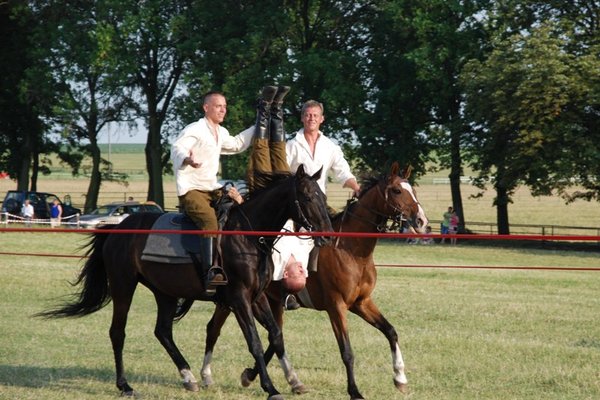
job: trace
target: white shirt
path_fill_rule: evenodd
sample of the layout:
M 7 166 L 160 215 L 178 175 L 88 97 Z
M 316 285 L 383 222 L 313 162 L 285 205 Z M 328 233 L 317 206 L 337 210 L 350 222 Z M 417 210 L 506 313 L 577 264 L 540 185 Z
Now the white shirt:
M 210 130 L 206 119 L 202 118 L 198 121 L 190 124 L 184 128 L 173 144 L 171 150 L 171 158 L 175 172 L 177 191 L 177 195 L 181 196 L 191 190 L 211 191 L 220 188 L 217 179 L 220 155 L 223 154 L 227 155 L 240 153 L 250 146 L 254 132 L 254 127 L 249 128 L 234 137 L 230 135 L 227 129 L 217 124 L 217 134 L 218 138 L 216 141 Z M 183 165 L 184 159 L 190 155 L 191 150 L 197 160 L 201 160 L 201 165 L 198 169 L 188 165 Z
M 23 217 L 33 217 L 34 215 L 34 209 L 32 205 L 30 204 L 23 204 L 22 208 L 21 213 Z
M 314 158 L 311 152 L 310 147 L 304 136 L 304 129 L 300 129 L 296 134 L 294 138 L 288 141 L 286 145 L 287 160 L 292 172 L 296 172 L 300 164 L 304 164 L 305 170 L 308 174 L 312 175 L 317 172 L 322 167 L 324 168 L 318 183 L 324 193 L 326 193 L 326 182 L 328 174 L 331 173 L 336 182 L 345 183 L 348 179 L 356 177 L 350 172 L 350 167 L 344 156 L 340 147 L 319 131 L 319 136 L 315 145 Z
M 307 269 L 308 265 L 309 255 L 314 246 L 314 241 L 311 236 L 297 236 L 285 235 L 279 237 L 275 244 L 272 256 L 274 264 L 273 280 L 282 280 L 284 269 L 291 255 L 294 255 L 296 261 L 301 262 L 305 272 L 305 275 L 309 275 Z M 294 223 L 291 219 L 287 221 L 282 230 L 284 232 L 292 232 L 294 228 Z

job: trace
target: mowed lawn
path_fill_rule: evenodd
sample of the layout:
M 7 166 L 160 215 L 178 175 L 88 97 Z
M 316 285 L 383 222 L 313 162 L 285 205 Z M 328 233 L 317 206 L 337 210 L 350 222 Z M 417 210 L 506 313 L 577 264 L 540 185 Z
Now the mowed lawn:
M 600 271 L 474 270 L 431 268 L 380 268 L 375 299 L 390 322 L 396 327 L 406 364 L 410 391 L 404 396 L 393 387 L 390 349 L 382 334 L 355 316 L 349 318 L 350 334 L 356 359 L 355 370 L 359 387 L 366 399 L 600 399 Z M 81 265 L 76 258 L 30 257 L 1 254 L 0 263 L 0 399 L 114 399 L 119 395 L 114 383 L 114 364 L 108 332 L 112 310 L 110 305 L 94 315 L 75 320 L 41 320 L 30 317 L 73 291 L 67 282 L 75 279 Z M 217 347 L 213 364 L 214 386 L 194 394 L 183 390 L 175 366 L 153 335 L 156 308 L 149 290 L 139 286 L 130 314 L 124 358 L 129 382 L 146 399 L 267 399 L 257 383 L 246 389 L 239 385 L 239 373 L 253 362 L 234 318 L 228 320 Z M 381 264 L 541 266 L 572 268 L 600 268 L 599 251 L 565 251 L 466 244 L 422 246 L 382 240 L 376 250 L 376 261 Z M 347 399 L 345 371 L 326 314 L 306 309 L 285 314 L 285 345 L 300 378 L 311 390 L 300 399 Z M 59 254 L 82 254 L 77 248 L 86 241 L 79 233 L 0 233 L 0 252 L 27 252 Z M 204 330 L 212 309 L 211 303 L 196 303 L 188 316 L 175 327 L 175 338 L 198 378 L 204 344 Z M 289 399 L 298 397 L 291 394 L 276 361 L 268 369 L 276 385 Z

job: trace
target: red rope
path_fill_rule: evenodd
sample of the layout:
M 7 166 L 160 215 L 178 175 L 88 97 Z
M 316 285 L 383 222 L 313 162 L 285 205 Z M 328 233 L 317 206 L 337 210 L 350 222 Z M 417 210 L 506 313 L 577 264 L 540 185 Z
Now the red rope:
M 400 239 L 413 238 L 455 238 L 463 240 L 521 240 L 562 241 L 596 241 L 600 242 L 600 236 L 594 235 L 523 235 L 475 234 L 471 235 L 465 234 L 418 234 L 396 233 L 376 233 L 354 232 L 303 232 L 259 231 L 231 231 L 197 230 L 187 230 L 183 231 L 175 230 L 156 230 L 134 229 L 84 229 L 62 228 L 0 228 L 0 232 L 35 232 L 88 234 L 95 233 L 136 234 L 146 234 L 150 233 L 169 234 L 211 234 L 234 235 L 261 236 L 287 236 L 291 235 L 310 236 L 349 237 L 376 238 L 396 238 Z

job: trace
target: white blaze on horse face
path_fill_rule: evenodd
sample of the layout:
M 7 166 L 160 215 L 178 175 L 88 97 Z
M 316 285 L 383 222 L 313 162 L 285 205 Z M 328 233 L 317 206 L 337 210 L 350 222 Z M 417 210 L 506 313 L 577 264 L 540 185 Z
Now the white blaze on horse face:
M 402 188 L 410 194 L 412 198 L 415 203 L 418 203 L 418 200 L 417 200 L 412 187 L 408 182 L 401 182 L 400 184 Z
M 413 200 L 417 205 L 417 214 L 415 218 L 418 224 L 418 233 L 425 233 L 425 229 L 429 222 L 425 214 L 424 210 L 418 201 L 416 197 L 413 189 L 411 185 L 407 182 L 401 182 L 401 187 L 410 194 Z

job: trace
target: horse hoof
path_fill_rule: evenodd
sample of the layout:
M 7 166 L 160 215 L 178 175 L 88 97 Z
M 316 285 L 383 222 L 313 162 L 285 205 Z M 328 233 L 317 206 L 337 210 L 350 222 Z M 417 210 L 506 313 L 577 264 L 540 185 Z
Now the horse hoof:
M 199 390 L 199 386 L 197 382 L 184 382 L 183 385 L 186 390 L 193 392 L 198 392 Z
M 121 397 L 129 397 L 133 398 L 135 397 L 139 397 L 139 394 L 137 393 L 133 390 L 128 390 L 126 391 L 122 391 L 121 393 Z
M 394 380 L 395 387 L 403 394 L 407 394 L 408 392 L 408 384 L 395 381 Z
M 284 397 L 280 394 L 274 394 L 276 395 L 272 395 L 267 398 L 267 400 L 284 400 Z
M 214 384 L 212 377 L 208 376 L 206 377 L 204 377 L 202 381 L 203 384 L 201 385 L 205 388 L 206 388 Z
M 250 375 L 251 370 L 247 368 L 247 369 L 244 370 L 241 375 L 241 383 L 243 387 L 249 387 L 253 380 L 254 379 L 251 379 L 249 373 Z
M 304 384 L 302 383 L 295 385 L 292 388 L 292 393 L 297 395 L 301 395 L 307 393 L 308 391 L 308 390 Z

